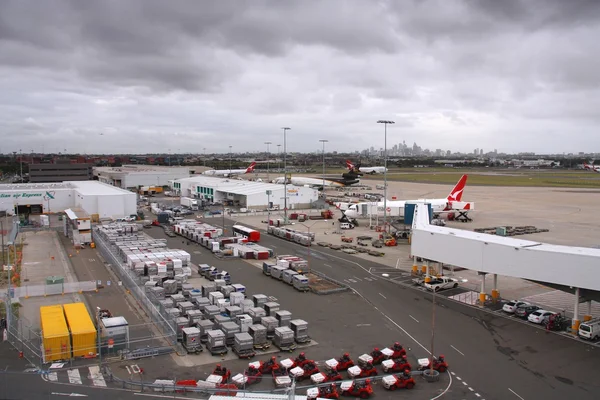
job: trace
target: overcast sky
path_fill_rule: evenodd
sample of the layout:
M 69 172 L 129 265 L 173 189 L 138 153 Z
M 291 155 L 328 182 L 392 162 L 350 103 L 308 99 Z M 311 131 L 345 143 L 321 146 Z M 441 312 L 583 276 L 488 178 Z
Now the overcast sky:
M 232 152 L 265 150 L 268 140 L 274 153 L 283 141 L 282 126 L 288 126 L 287 151 L 314 151 L 321 148 L 320 139 L 328 139 L 326 150 L 353 151 L 369 147 L 384 148 L 384 132 L 377 119 L 391 119 L 397 123 L 388 129 L 388 148 L 399 142 L 458 151 L 487 150 L 550 152 L 600 151 L 600 2 L 592 0 L 386 1 L 364 0 L 229 1 L 105 0 L 100 1 L 0 0 L 0 152 L 18 151 L 103 153 L 190 152 Z

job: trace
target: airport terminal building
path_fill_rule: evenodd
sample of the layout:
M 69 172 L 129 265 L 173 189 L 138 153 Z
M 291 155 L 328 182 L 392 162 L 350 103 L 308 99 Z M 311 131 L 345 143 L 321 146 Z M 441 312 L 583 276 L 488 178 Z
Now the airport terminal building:
M 275 206 L 283 210 L 285 189 L 284 185 L 227 178 L 219 178 L 203 176 L 195 176 L 188 178 L 174 180 L 170 184 L 171 190 L 184 197 L 191 197 L 210 202 L 220 202 L 249 209 L 260 210 Z M 309 208 L 318 198 L 318 191 L 312 188 L 287 185 L 287 197 L 288 209 Z
M 48 183 L 12 184 L 0 185 L 0 210 L 10 215 L 15 214 L 27 216 L 63 212 L 67 209 L 74 208 L 79 208 L 91 215 L 95 215 L 99 218 L 121 218 L 137 213 L 137 194 L 128 191 L 95 181 L 67 181 L 60 183 Z

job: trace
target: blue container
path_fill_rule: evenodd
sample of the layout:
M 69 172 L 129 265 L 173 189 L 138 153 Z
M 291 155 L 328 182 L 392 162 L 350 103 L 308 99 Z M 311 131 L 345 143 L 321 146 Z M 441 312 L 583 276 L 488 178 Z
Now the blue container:
M 414 214 L 416 206 L 416 204 L 414 203 L 405 203 L 404 212 L 404 224 L 407 225 L 411 225 L 413 224 Z M 433 218 L 433 214 L 432 205 L 428 203 L 427 204 L 429 212 L 429 219 L 430 223 Z

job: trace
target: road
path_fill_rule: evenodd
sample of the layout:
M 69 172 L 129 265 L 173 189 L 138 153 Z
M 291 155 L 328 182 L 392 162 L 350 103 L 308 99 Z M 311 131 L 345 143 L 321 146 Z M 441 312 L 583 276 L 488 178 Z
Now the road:
M 597 398 L 596 372 L 600 357 L 598 350 L 584 343 L 565 338 L 536 327 L 514 321 L 451 301 L 442 296 L 436 296 L 434 354 L 445 354 L 455 378 L 453 388 L 464 386 L 477 398 L 488 399 L 562 399 L 572 396 L 582 399 Z M 432 294 L 380 278 L 386 267 L 374 262 L 343 255 L 328 249 L 312 247 L 311 260 L 312 268 L 340 281 L 344 281 L 398 329 L 411 337 L 415 345 L 413 351 L 425 358 L 431 346 L 432 328 Z M 263 234 L 261 238 L 261 245 L 274 248 L 278 254 L 298 254 L 306 257 L 307 249 L 295 244 Z M 379 279 L 365 280 L 374 275 Z

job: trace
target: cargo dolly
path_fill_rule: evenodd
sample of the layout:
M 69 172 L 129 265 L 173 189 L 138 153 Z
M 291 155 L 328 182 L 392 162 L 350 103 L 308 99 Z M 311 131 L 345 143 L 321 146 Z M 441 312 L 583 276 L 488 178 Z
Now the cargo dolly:
M 471 217 L 468 216 L 468 211 L 470 211 L 471 210 L 468 210 L 464 211 L 457 211 L 457 215 L 455 215 L 454 219 L 455 221 L 464 222 L 471 222 L 473 221 Z
M 253 349 L 245 350 L 237 350 L 234 345 L 232 352 L 235 354 L 241 359 L 246 359 L 253 358 L 256 354 L 256 353 Z
M 282 344 L 277 345 L 277 346 L 281 351 L 285 351 L 292 352 L 297 349 L 297 344 L 295 342 L 284 344 Z
M 267 341 L 266 342 L 255 344 L 254 343 L 254 348 L 258 350 L 266 350 L 270 348 L 271 346 L 271 342 Z

